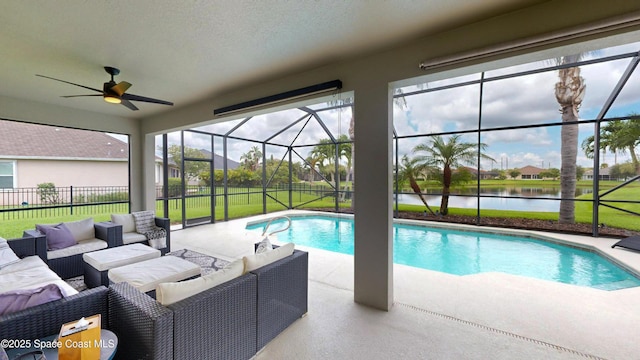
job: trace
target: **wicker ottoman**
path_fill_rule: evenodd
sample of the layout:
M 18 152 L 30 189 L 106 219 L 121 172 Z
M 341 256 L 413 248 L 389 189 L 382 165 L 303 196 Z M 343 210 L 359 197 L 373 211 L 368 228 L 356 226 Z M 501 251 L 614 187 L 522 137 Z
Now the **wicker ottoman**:
M 173 256 L 165 256 L 111 269 L 108 273 L 109 281 L 112 283 L 127 282 L 139 290 L 155 297 L 155 289 L 158 284 L 165 282 L 174 282 L 197 277 L 201 275 L 201 270 L 200 266 L 184 259 Z
M 143 244 L 138 243 L 134 244 L 122 246 L 86 253 L 83 254 L 84 268 L 84 281 L 88 288 L 92 288 L 102 285 L 109 286 L 108 272 L 110 269 L 160 257 L 161 251 Z

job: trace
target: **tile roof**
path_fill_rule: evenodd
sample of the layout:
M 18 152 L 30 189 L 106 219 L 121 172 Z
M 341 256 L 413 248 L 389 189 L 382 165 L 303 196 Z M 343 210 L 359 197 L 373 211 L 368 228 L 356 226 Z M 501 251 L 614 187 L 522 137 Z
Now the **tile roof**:
M 529 165 L 528 165 L 519 169 L 520 173 L 525 175 L 538 174 L 543 171 L 544 171 L 544 169 Z
M 74 129 L 9 121 L 0 121 L 0 132 L 2 139 L 0 143 L 0 158 L 48 158 L 103 159 L 128 159 L 129 147 L 127 143 L 101 132 Z

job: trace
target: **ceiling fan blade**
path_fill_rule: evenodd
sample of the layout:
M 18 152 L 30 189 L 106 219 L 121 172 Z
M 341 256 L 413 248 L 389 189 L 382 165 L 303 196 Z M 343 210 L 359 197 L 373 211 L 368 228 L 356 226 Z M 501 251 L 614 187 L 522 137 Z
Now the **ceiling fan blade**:
M 135 111 L 139 109 L 132 103 L 128 100 L 124 98 L 121 98 L 121 104 L 130 109 L 131 110 Z
M 125 93 L 122 96 L 123 101 L 124 99 L 134 101 L 138 101 L 152 103 L 168 105 L 173 106 L 173 103 L 167 101 L 156 99 Z
M 91 94 L 87 95 L 76 95 L 60 96 L 64 98 L 81 97 L 90 97 L 99 96 L 103 96 L 103 94 Z
M 45 78 L 73 85 L 98 92 L 102 94 L 104 92 L 101 90 L 90 87 L 74 83 L 63 80 L 58 79 L 42 75 L 36 74 L 36 76 Z
M 123 81 L 111 87 L 110 90 L 114 91 L 118 96 L 122 96 L 126 91 L 128 89 L 133 85 L 125 81 Z

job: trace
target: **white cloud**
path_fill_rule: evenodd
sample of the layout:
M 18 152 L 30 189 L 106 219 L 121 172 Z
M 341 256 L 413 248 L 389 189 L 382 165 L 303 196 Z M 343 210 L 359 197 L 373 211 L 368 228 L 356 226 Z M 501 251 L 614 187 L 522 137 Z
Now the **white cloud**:
M 482 118 L 482 129 L 490 128 L 561 122 L 559 107 L 553 90 L 558 79 L 557 70 L 519 77 L 486 82 L 483 89 Z M 399 135 L 428 134 L 477 129 L 480 106 L 479 99 L 480 85 L 470 85 L 462 87 L 410 96 L 406 96 L 406 108 L 393 107 L 394 128 Z M 483 167 L 506 166 L 506 158 L 510 168 L 531 165 L 543 167 L 560 167 L 560 143 L 559 127 L 549 128 L 530 128 L 499 131 L 486 131 L 482 133 L 482 141 L 489 145 L 486 153 L 496 159 L 496 163 L 483 163 Z M 625 70 L 630 58 L 611 62 L 582 66 L 581 70 L 587 86 L 580 112 L 581 119 L 595 118 Z M 297 108 L 254 117 L 234 132 L 233 136 L 263 141 L 306 114 Z M 316 143 L 321 139 L 329 137 L 313 118 L 302 133 L 298 133 L 305 120 L 273 139 L 274 143 L 288 145 L 297 137 L 294 145 Z M 607 116 L 622 116 L 635 108 L 629 106 L 637 103 L 640 92 L 640 69 L 627 84 Z M 323 111 L 318 114 L 335 137 L 347 133 L 352 114 L 349 106 L 342 111 Z M 549 60 L 486 72 L 487 79 L 493 76 L 553 65 Z M 413 86 L 402 89 L 406 92 L 418 90 L 478 79 L 480 74 L 471 74 L 460 78 L 440 80 L 423 86 Z M 589 53 L 586 58 L 602 57 L 617 54 L 638 51 L 640 43 L 636 43 Z M 229 157 L 236 160 L 253 146 L 261 144 L 230 139 L 228 143 Z M 399 141 L 399 155 L 412 154 L 412 150 L 417 144 L 426 142 L 429 138 L 406 138 Z M 186 132 L 185 137 L 186 145 L 194 147 L 211 148 L 205 137 Z M 241 120 L 205 126 L 201 129 L 223 134 L 239 124 Z M 580 143 L 585 137 L 593 134 L 593 124 L 580 125 Z M 578 164 L 590 168 L 593 162 L 578 149 Z M 279 159 L 285 150 L 269 145 L 267 154 Z M 222 137 L 215 137 L 215 152 L 222 154 Z M 476 142 L 477 134 L 464 135 L 464 141 Z M 305 158 L 312 147 L 296 148 Z M 179 133 L 169 135 L 171 143 L 179 143 Z M 614 155 L 606 154 L 603 161 L 614 163 Z M 628 159 L 628 155 L 617 154 L 618 163 Z

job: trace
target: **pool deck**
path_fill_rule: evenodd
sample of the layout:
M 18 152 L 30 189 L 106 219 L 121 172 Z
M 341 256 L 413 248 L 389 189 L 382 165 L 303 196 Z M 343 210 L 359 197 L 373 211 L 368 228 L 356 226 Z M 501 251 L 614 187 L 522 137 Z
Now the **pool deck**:
M 254 359 L 387 359 L 391 358 L 418 359 L 634 359 L 640 358 L 640 345 L 635 337 L 640 331 L 640 287 L 607 291 L 499 273 L 488 273 L 460 276 L 394 264 L 394 306 L 389 312 L 378 311 L 353 302 L 353 283 L 354 267 L 353 256 L 299 246 L 303 250 L 309 251 L 309 314 L 297 321 L 257 354 Z M 253 252 L 253 243 L 259 240 L 258 233 L 244 229 L 247 223 L 291 213 L 287 211 L 172 231 L 172 250 L 187 248 L 221 258 L 236 259 Z M 533 234 L 559 242 L 584 246 L 594 249 L 630 270 L 640 274 L 640 253 L 619 248 L 611 249 L 614 239 L 527 231 L 507 230 L 520 235 Z M 439 227 L 443 223 L 428 223 Z

